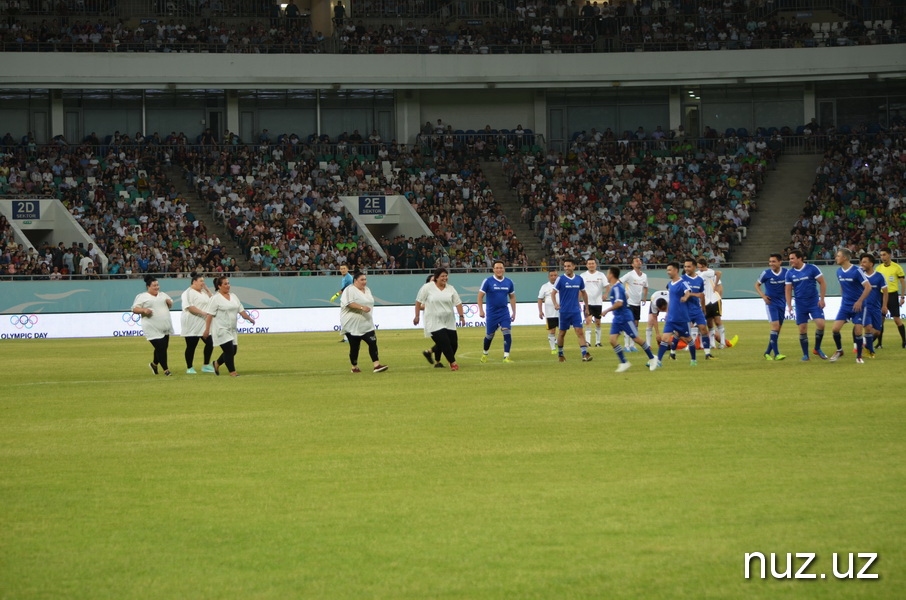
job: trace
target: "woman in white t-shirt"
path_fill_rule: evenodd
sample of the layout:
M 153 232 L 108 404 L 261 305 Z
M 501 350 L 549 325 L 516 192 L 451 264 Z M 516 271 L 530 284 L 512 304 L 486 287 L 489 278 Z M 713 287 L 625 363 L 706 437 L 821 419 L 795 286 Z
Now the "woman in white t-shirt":
M 222 355 L 212 363 L 215 375 L 219 375 L 219 367 L 225 364 L 231 377 L 238 376 L 234 363 L 234 357 L 238 350 L 237 315 L 241 315 L 244 319 L 254 325 L 256 321 L 247 313 L 237 295 L 230 292 L 230 281 L 228 277 L 216 277 L 214 281 L 215 291 L 208 303 L 206 322 L 202 337 L 212 336 L 214 345 L 221 347 Z
M 192 271 L 190 287 L 184 291 L 181 297 L 182 306 L 181 325 L 181 334 L 186 341 L 185 358 L 187 369 L 186 374 L 196 374 L 193 364 L 195 352 L 200 339 L 204 345 L 203 353 L 204 361 L 202 372 L 214 373 L 214 370 L 210 363 L 213 350 L 213 343 L 210 336 L 202 337 L 206 325 L 207 307 L 212 294 L 206 285 L 204 276 Z
M 442 267 L 434 270 L 434 281 L 423 286 L 419 292 L 415 305 L 415 316 L 412 324 L 418 326 L 422 310 L 424 310 L 425 328 L 430 334 L 435 343 L 449 362 L 451 370 L 458 371 L 459 367 L 454 356 L 458 348 L 458 339 L 454 309 L 458 313 L 460 324 L 465 325 L 465 318 L 461 300 L 455 289 L 448 284 L 448 270 Z
M 144 279 L 146 287 L 146 291 L 137 295 L 132 305 L 132 313 L 140 315 L 145 338 L 153 345 L 154 351 L 152 361 L 148 366 L 156 376 L 162 367 L 165 376 L 171 376 L 167 357 L 169 337 L 173 332 L 169 311 L 173 303 L 172 299 L 165 293 L 161 292 L 158 280 L 153 275 L 147 275 Z
M 380 363 L 378 356 L 378 349 L 373 318 L 374 298 L 370 290 L 367 286 L 367 277 L 364 273 L 356 272 L 353 276 L 353 283 L 345 287 L 341 296 L 341 327 L 349 342 L 349 356 L 352 373 L 361 373 L 358 364 L 358 357 L 361 344 L 364 341 L 368 347 L 370 357 L 373 362 L 373 373 L 385 372 L 389 367 Z

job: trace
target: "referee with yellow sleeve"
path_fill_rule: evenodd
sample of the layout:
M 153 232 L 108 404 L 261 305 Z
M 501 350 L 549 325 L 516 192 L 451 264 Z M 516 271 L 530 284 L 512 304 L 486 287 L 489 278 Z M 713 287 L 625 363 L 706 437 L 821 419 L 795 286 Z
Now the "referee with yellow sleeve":
M 891 261 L 891 251 L 885 248 L 880 250 L 881 264 L 875 268 L 884 276 L 888 287 L 888 302 L 885 312 L 889 312 L 897 327 L 902 340 L 902 347 L 906 349 L 906 330 L 900 316 L 900 311 L 906 297 L 906 276 L 902 267 L 898 264 Z M 880 348 L 882 344 L 884 324 L 882 320 L 882 329 L 877 338 L 876 348 Z

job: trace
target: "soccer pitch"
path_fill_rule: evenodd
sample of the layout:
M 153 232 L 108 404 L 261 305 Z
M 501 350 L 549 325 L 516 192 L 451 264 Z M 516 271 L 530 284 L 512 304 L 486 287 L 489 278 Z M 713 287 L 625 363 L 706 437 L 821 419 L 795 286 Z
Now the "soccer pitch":
M 664 598 L 902 598 L 906 587 L 906 394 L 902 393 L 905 353 L 893 328 L 875 359 L 855 365 L 848 327 L 844 329 L 846 356 L 837 363 L 815 360 L 802 364 L 795 329 L 787 323 L 781 336 L 782 363 L 763 360 L 768 324 L 731 322 L 726 327 L 741 343 L 692 368 L 686 353 L 652 374 L 641 352 L 628 355 L 634 367 L 619 376 L 611 348 L 592 348 L 594 362 L 582 364 L 574 334 L 567 335 L 565 365 L 551 356 L 543 326 L 514 328 L 513 364 L 503 364 L 499 334 L 487 364 L 480 364 L 482 330 L 460 330 L 459 372 L 431 368 L 420 353 L 431 344 L 418 332 L 379 331 L 381 359 L 391 370 L 372 375 L 365 347 L 360 358 L 363 374 L 349 374 L 348 349 L 335 333 L 241 336 L 236 378 L 184 374 L 183 340 L 172 338 L 169 356 L 173 377 L 153 376 L 147 366 L 153 350 L 144 339 L 78 339 L 5 342 L 0 385 L 0 598 Z M 755 558 L 747 579 L 745 555 L 757 552 L 767 559 L 765 579 Z M 787 552 L 794 557 L 787 579 Z M 824 350 L 833 345 L 828 327 Z

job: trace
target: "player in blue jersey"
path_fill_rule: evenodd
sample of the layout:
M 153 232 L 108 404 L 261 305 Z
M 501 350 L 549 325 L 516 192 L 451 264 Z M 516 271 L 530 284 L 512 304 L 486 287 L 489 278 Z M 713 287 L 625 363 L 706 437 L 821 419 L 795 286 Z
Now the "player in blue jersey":
M 791 313 L 795 312 L 796 322 L 798 326 L 800 343 L 803 353 L 802 361 L 809 361 L 808 346 L 808 323 L 810 319 L 814 320 L 816 328 L 814 354 L 822 359 L 828 359 L 821 349 L 821 344 L 824 336 L 825 320 L 824 312 L 826 291 L 826 282 L 821 271 L 814 265 L 805 263 L 803 253 L 797 249 L 789 254 L 790 267 L 786 277 L 785 298 L 788 309 Z M 795 295 L 795 304 L 792 303 Z
M 667 274 L 670 279 L 667 290 L 669 295 L 667 315 L 663 330 L 657 359 L 649 361 L 649 368 L 653 371 L 662 366 L 662 358 L 671 346 L 674 337 L 678 337 L 686 341 L 690 353 L 692 366 L 696 366 L 696 350 L 689 333 L 689 314 L 688 307 L 690 303 L 702 301 L 694 296 L 687 282 L 680 277 L 680 263 L 672 262 L 667 265 Z
M 683 267 L 684 271 L 682 277 L 689 285 L 696 300 L 688 303 L 688 310 L 690 319 L 690 330 L 694 346 L 698 337 L 704 350 L 706 360 L 712 360 L 710 338 L 705 311 L 705 281 L 697 274 L 697 261 L 693 258 L 685 258 Z
M 587 343 L 583 330 L 584 320 L 589 316 L 588 299 L 583 278 L 574 274 L 575 261 L 571 259 L 564 259 L 564 273 L 558 277 L 551 294 L 555 309 L 559 311 L 559 327 L 557 345 L 559 362 L 565 362 L 563 348 L 566 331 L 573 328 L 578 338 L 582 354 L 582 361 L 587 362 L 592 360 L 592 356 L 587 352 Z
M 782 254 L 774 253 L 769 256 L 769 268 L 764 270 L 755 283 L 755 290 L 765 302 L 766 311 L 771 327 L 769 343 L 764 355 L 767 360 L 782 360 L 787 357 L 779 352 L 779 334 L 786 314 L 786 302 L 785 293 L 787 269 L 782 266 Z
M 623 347 L 620 343 L 620 334 L 624 334 L 632 340 L 642 346 L 650 361 L 654 359 L 648 343 L 639 336 L 634 314 L 628 305 L 625 287 L 619 280 L 620 270 L 616 267 L 610 267 L 605 275 L 610 286 L 608 301 L 612 304 L 608 308 L 602 311 L 602 317 L 609 312 L 613 312 L 613 319 L 610 330 L 610 343 L 618 357 L 620 362 L 615 372 L 619 373 L 628 370 L 631 365 L 625 358 Z
M 865 336 L 865 346 L 870 358 L 874 358 L 874 337 L 880 334 L 889 295 L 887 284 L 887 279 L 884 274 L 875 270 L 876 258 L 872 255 L 867 253 L 860 256 L 860 265 L 871 287 L 871 292 L 863 304 L 863 329 Z
M 833 363 L 843 356 L 841 329 L 847 321 L 853 322 L 853 332 L 856 344 L 856 362 L 860 364 L 864 362 L 862 358 L 863 345 L 862 332 L 862 319 L 863 303 L 871 292 L 871 286 L 862 270 L 851 262 L 853 254 L 849 249 L 844 248 L 837 251 L 835 255 L 835 261 L 838 266 L 836 274 L 841 290 L 841 305 L 832 329 L 832 333 L 836 350 L 829 360 Z
M 497 259 L 493 264 L 493 275 L 484 280 L 477 295 L 477 302 L 480 318 L 485 318 L 484 301 L 487 297 L 487 306 L 486 331 L 481 362 L 487 362 L 489 350 L 497 329 L 500 329 L 504 340 L 504 355 L 503 362 L 510 363 L 510 351 L 512 342 L 511 333 L 512 322 L 516 317 L 516 298 L 513 281 L 505 276 L 505 269 L 503 261 Z

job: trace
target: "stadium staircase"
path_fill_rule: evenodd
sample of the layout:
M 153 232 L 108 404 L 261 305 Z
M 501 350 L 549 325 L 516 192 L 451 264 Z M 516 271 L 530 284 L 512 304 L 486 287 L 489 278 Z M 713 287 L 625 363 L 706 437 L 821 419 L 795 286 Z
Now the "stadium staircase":
M 815 171 L 823 158 L 823 154 L 811 154 L 791 155 L 781 156 L 776 170 L 767 174 L 764 186 L 757 199 L 758 211 L 751 213 L 751 221 L 745 241 L 733 254 L 732 259 L 734 263 L 752 262 L 765 265 L 770 253 L 781 253 L 789 246 L 791 239 L 791 231 L 805 204 L 815 179 Z
M 539 265 L 548 254 L 545 250 L 540 240 L 535 234 L 530 224 L 521 222 L 521 203 L 515 191 L 510 187 L 508 178 L 504 173 L 500 162 L 482 160 L 481 168 L 499 206 L 506 217 L 515 237 L 522 243 L 529 265 Z
M 180 195 L 184 199 L 189 210 L 198 218 L 204 220 L 208 233 L 216 235 L 220 239 L 223 252 L 225 256 L 236 259 L 240 271 L 250 271 L 255 270 L 223 223 L 217 220 L 195 189 L 190 186 L 181 167 L 172 165 L 163 167 L 163 172 Z

